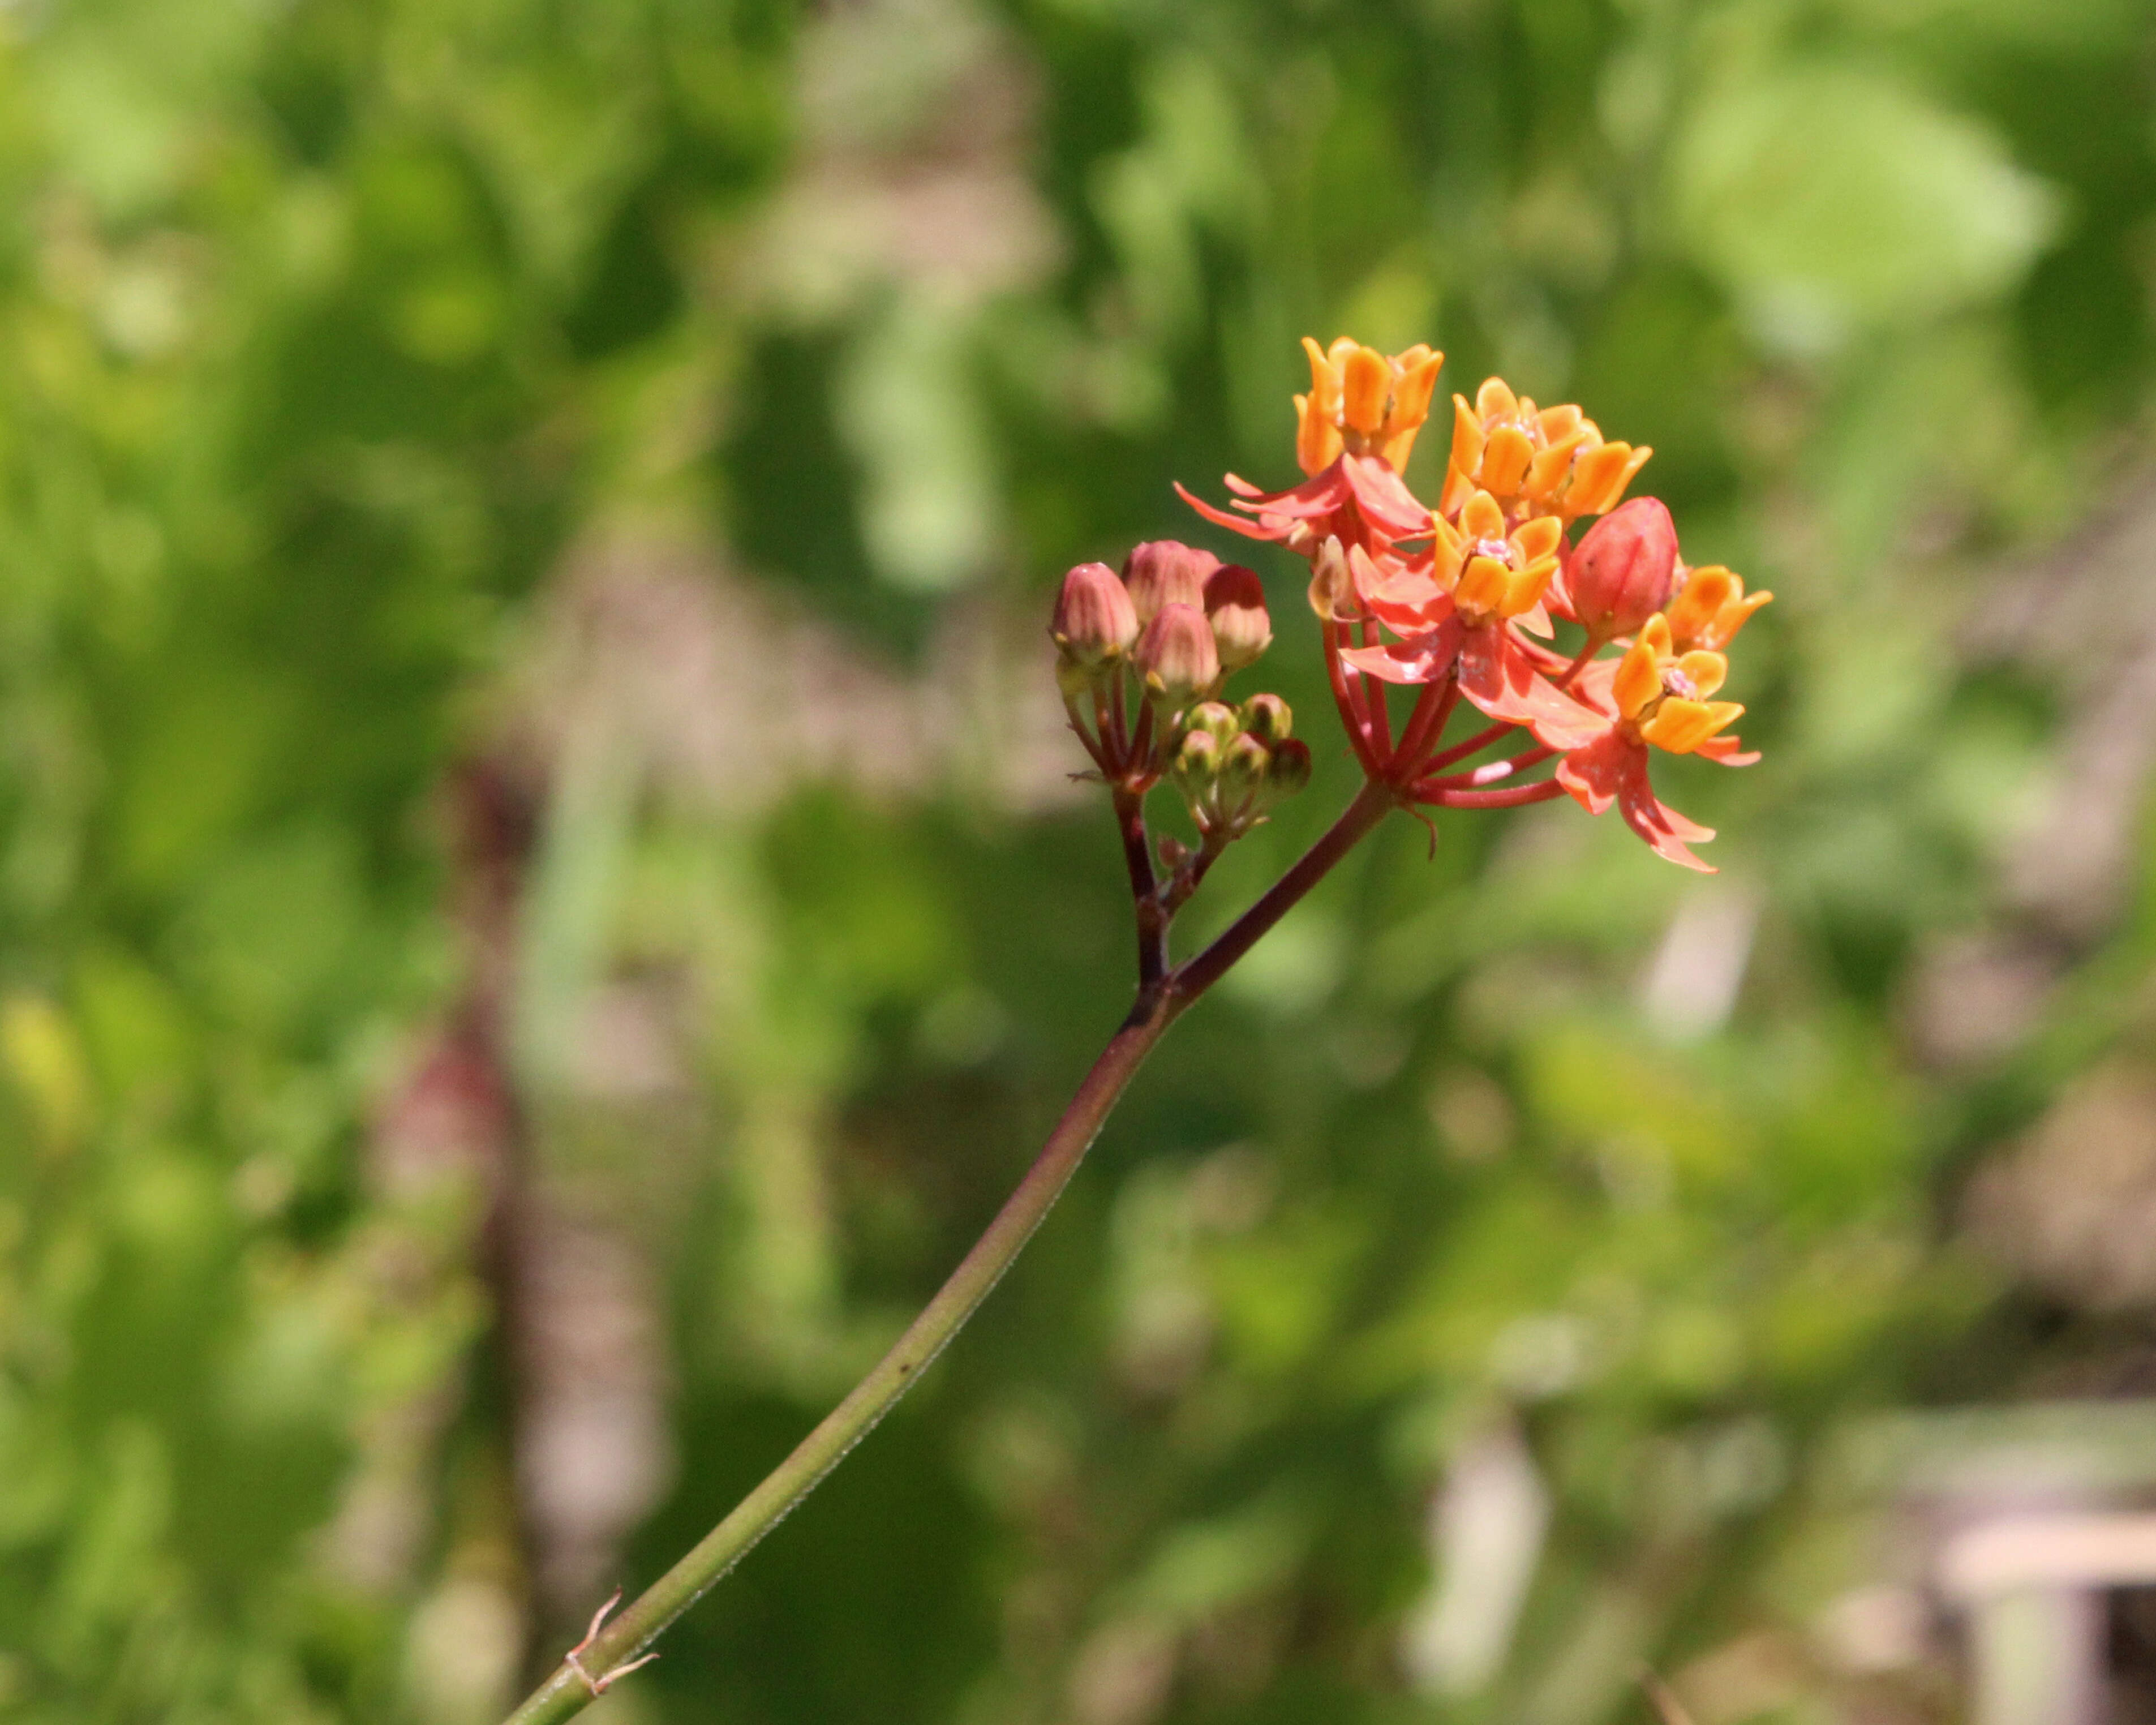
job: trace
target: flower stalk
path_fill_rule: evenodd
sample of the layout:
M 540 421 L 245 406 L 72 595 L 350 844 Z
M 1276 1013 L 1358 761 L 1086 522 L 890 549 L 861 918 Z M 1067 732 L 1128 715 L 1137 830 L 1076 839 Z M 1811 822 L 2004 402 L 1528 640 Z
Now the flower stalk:
M 1201 952 L 1141 988 L 1132 1011 L 1085 1076 L 1025 1176 L 965 1258 L 890 1351 L 773 1471 L 667 1573 L 560 1665 L 510 1717 L 505 1725 L 557 1725 L 589 1706 L 613 1676 L 644 1658 L 659 1635 L 719 1581 L 880 1423 L 957 1333 L 1008 1270 L 1063 1193 L 1137 1068 L 1172 1024 L 1381 820 L 1395 800 L 1383 788 L 1367 783 L 1354 802 L 1279 882 Z M 1151 894 L 1152 869 L 1132 863 L 1133 887 L 1143 878 Z M 1142 813 L 1134 814 L 1140 860 L 1146 856 Z M 1164 952 L 1166 927 L 1163 918 L 1158 948 Z
M 1594 814 L 1615 805 L 1637 834 L 1670 861 L 1707 870 L 1689 847 L 1714 835 L 1659 802 L 1647 777 L 1650 750 L 1743 766 L 1755 760 L 1726 729 L 1743 708 L 1719 700 L 1730 641 L 1771 594 L 1752 593 L 1727 568 L 1684 567 L 1668 511 L 1651 498 L 1618 502 L 1651 451 L 1604 439 L 1576 405 L 1540 409 L 1493 377 L 1471 403 L 1456 395 L 1445 481 L 1435 511 L 1417 500 L 1402 477 L 1408 454 L 1427 418 L 1442 357 L 1423 345 L 1389 357 L 1344 337 L 1326 350 L 1306 341 L 1313 385 L 1296 400 L 1302 485 L 1270 494 L 1229 475 L 1229 510 L 1179 492 L 1205 519 L 1308 559 L 1329 691 L 1365 783 L 1326 834 L 1212 943 L 1178 966 L 1170 957 L 1170 927 L 1222 852 L 1310 782 L 1313 762 L 1285 701 L 1264 692 L 1231 705 L 1224 686 L 1260 660 L 1273 639 L 1262 580 L 1253 570 L 1170 540 L 1138 545 L 1118 571 L 1090 562 L 1065 575 L 1050 624 L 1065 711 L 1112 804 L 1133 901 L 1137 944 L 1137 999 L 1004 1207 L 895 1347 L 762 1482 L 611 1625 L 595 1627 L 508 1722 L 549 1725 L 580 1712 L 769 1531 L 879 1422 L 977 1309 L 1049 1213 L 1137 1068 L 1168 1028 L 1394 809 L 1498 811 L 1569 796 Z M 1199 837 L 1196 847 L 1149 831 L 1145 799 L 1172 786 Z M 1444 737 L 1462 700 L 1491 723 L 1449 747 Z M 1511 736 L 1528 745 L 1508 757 L 1448 772 Z M 1416 691 L 1396 734 L 1387 693 L 1395 685 Z M 1575 652 L 1553 645 L 1558 622 L 1584 635 Z M 1553 776 L 1522 782 L 1517 776 L 1554 760 Z M 1574 524 L 1602 517 L 1570 544 Z

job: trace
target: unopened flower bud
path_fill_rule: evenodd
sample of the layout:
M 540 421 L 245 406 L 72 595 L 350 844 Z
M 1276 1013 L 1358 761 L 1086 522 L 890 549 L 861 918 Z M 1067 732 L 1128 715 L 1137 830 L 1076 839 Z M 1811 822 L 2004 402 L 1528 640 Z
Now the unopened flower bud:
M 1202 611 L 1193 605 L 1178 603 L 1164 605 L 1147 627 L 1136 649 L 1135 660 L 1154 697 L 1172 710 L 1182 708 L 1218 681 L 1221 671 L 1214 636 Z
M 1337 537 L 1327 537 L 1312 560 L 1312 578 L 1307 592 L 1312 609 L 1322 619 L 1330 621 L 1353 615 L 1355 608 L 1354 588 L 1345 551 Z
M 1292 715 L 1288 704 L 1278 696 L 1269 692 L 1255 695 L 1244 703 L 1239 715 L 1241 727 L 1270 746 L 1286 739 L 1291 733 Z
M 1312 758 L 1308 747 L 1300 740 L 1288 739 L 1275 743 L 1270 751 L 1265 787 L 1266 801 L 1274 802 L 1298 793 L 1308 785 L 1312 773 Z
M 1574 614 L 1592 638 L 1601 640 L 1635 632 L 1669 603 L 1677 562 L 1677 536 L 1667 509 L 1657 498 L 1642 497 L 1632 499 L 1594 523 L 1572 552 L 1566 566 L 1565 585 Z
M 1148 625 L 1164 607 L 1183 603 L 1204 611 L 1205 581 L 1219 565 L 1219 560 L 1211 552 L 1173 541 L 1147 542 L 1136 546 L 1124 560 L 1123 578 L 1139 625 Z
M 1244 728 L 1236 711 L 1219 701 L 1206 701 L 1191 708 L 1184 716 L 1183 723 L 1188 730 L 1205 732 L 1224 747 Z
M 1266 782 L 1270 755 L 1264 744 L 1255 737 L 1245 733 L 1239 735 L 1220 752 L 1219 779 L 1222 803 L 1230 811 L 1257 793 Z
M 1161 866 L 1170 874 L 1178 870 L 1192 855 L 1189 847 L 1172 834 L 1163 834 L 1158 840 L 1156 849 Z
M 1075 566 L 1065 576 L 1055 606 L 1050 633 L 1065 659 L 1090 669 L 1129 650 L 1138 638 L 1141 626 L 1128 592 L 1122 580 L 1106 565 L 1096 562 Z
M 1224 672 L 1232 673 L 1255 661 L 1270 646 L 1272 638 L 1262 583 L 1253 570 L 1241 565 L 1224 565 L 1211 572 L 1204 588 L 1204 605 L 1212 628 Z
M 1193 731 L 1184 737 L 1170 768 L 1173 775 L 1194 803 L 1208 794 L 1220 770 L 1222 752 L 1220 744 L 1206 731 Z

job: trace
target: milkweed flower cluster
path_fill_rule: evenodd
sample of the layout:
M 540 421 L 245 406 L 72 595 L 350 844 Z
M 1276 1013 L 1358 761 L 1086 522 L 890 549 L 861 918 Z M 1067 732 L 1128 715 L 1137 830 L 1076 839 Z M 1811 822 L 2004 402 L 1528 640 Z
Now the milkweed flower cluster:
M 1271 493 L 1228 475 L 1229 510 L 1181 493 L 1206 520 L 1306 558 L 1334 702 L 1366 775 L 1409 806 L 1492 809 L 1571 795 L 1593 814 L 1616 806 L 1630 828 L 1664 858 L 1707 871 L 1690 846 L 1713 835 L 1659 801 L 1649 779 L 1652 753 L 1697 754 L 1732 767 L 1753 762 L 1728 729 L 1743 707 L 1715 698 L 1727 676 L 1727 649 L 1751 614 L 1769 600 L 1724 567 L 1686 566 L 1668 511 L 1651 497 L 1620 501 L 1652 451 L 1606 439 L 1577 405 L 1543 408 L 1491 377 L 1471 402 L 1456 394 L 1445 477 L 1435 509 L 1414 496 L 1403 475 L 1409 454 L 1429 417 L 1442 356 L 1421 345 L 1389 357 L 1344 337 L 1323 349 L 1306 340 L 1312 387 L 1296 399 L 1300 485 Z M 1445 729 L 1462 698 L 1492 723 L 1448 747 Z M 1461 766 L 1519 732 L 1529 746 L 1503 759 Z M 1413 687 L 1416 699 L 1396 726 L 1386 686 Z M 1558 623 L 1578 626 L 1576 651 L 1557 645 Z M 1548 778 L 1522 776 L 1554 761 Z M 1572 528 L 1598 516 L 1574 542 Z

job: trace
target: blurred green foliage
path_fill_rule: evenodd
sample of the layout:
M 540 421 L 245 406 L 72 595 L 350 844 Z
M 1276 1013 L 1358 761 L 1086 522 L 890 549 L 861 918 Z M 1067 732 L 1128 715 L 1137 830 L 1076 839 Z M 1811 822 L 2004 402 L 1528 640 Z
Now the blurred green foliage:
M 1061 783 L 1078 752 L 1043 729 L 1038 627 L 1063 567 L 1194 526 L 1168 482 L 1287 481 L 1299 335 L 1447 347 L 1449 389 L 1494 371 L 1658 451 L 1642 482 L 1676 509 L 1691 562 L 1727 561 L 1781 597 L 1747 634 L 1735 687 L 1767 762 L 1738 776 L 1664 762 L 1671 800 L 1725 829 L 1699 884 L 1572 808 L 1385 829 L 1174 1034 L 1019 1271 L 917 1396 L 599 1710 L 617 1721 L 1588 1721 L 1640 1716 L 1633 1671 L 1806 1629 L 1872 1562 L 1861 1525 L 1817 1483 L 1819 1445 L 1866 1408 L 2011 1394 L 2120 1337 L 2011 1283 L 1958 1225 L 1963 1173 L 2147 1029 L 2138 773 L 2082 785 L 2067 744 L 2156 596 L 2134 565 L 2062 653 L 1971 644 L 2061 567 L 2028 556 L 2113 499 L 2145 456 L 2156 272 L 2151 18 L 2137 0 L 843 0 L 17 1 L 0 15 L 0 1718 L 485 1721 L 618 1576 L 648 1579 L 775 1461 L 956 1260 L 1125 1004 L 1127 914 L 1106 814 Z M 551 1593 L 526 1407 L 549 1379 L 495 1321 L 519 1284 L 504 1271 L 501 1180 L 609 1242 L 627 1407 L 660 1423 L 594 1561 Z M 512 974 L 503 1035 L 522 1099 L 510 1168 L 399 1176 L 396 1101 L 490 962 Z M 1321 757 L 1317 783 L 1221 865 L 1188 920 L 1214 927 L 1309 840 L 1348 793 L 1292 562 L 1276 559 L 1270 660 Z M 1431 1494 L 1485 1458 L 1534 1579 L 1482 1630 L 1432 1574 Z M 1922 982 L 1954 942 L 2032 929 L 2057 987 L 1942 1055 Z M 454 788 L 472 761 L 506 762 L 542 810 L 505 933 L 475 911 Z M 2126 849 L 2063 919 L 2014 881 L 2056 784 L 2112 808 Z M 1743 1717 L 1835 1717 L 1846 1680 L 1804 1661 Z M 1943 1717 L 1917 1681 L 1870 1717 Z

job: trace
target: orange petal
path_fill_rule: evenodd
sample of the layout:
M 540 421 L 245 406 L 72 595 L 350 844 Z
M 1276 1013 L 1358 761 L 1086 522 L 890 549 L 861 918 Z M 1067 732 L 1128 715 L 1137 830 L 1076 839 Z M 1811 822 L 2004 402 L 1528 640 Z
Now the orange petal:
M 1664 701 L 1640 731 L 1645 741 L 1672 754 L 1688 753 L 1732 722 L 1744 710 L 1740 704 L 1731 702 L 1708 702 L 1671 697 Z
M 1543 410 L 1537 417 L 1537 428 L 1544 444 L 1557 443 L 1586 424 L 1582 408 L 1576 404 L 1562 404 Z
M 1719 652 L 1696 649 L 1684 654 L 1679 661 L 1678 670 L 1693 686 L 1697 698 L 1704 700 L 1714 694 L 1727 680 L 1727 660 Z
M 1641 446 L 1630 450 L 1622 470 L 1603 506 L 1605 510 L 1614 506 L 1621 498 L 1633 480 L 1651 456 L 1654 451 L 1650 446 Z
M 1530 466 L 1524 489 L 1532 496 L 1543 497 L 1553 493 L 1564 477 L 1584 436 L 1577 430 L 1537 452 Z
M 1512 419 L 1519 412 L 1518 398 L 1502 378 L 1492 377 L 1485 380 L 1478 390 L 1476 403 L 1477 414 L 1486 422 L 1492 418 Z
M 1621 716 L 1633 719 L 1645 705 L 1661 693 L 1661 685 L 1657 658 L 1651 645 L 1643 639 L 1630 649 L 1618 665 L 1611 686 L 1612 697 Z
M 1342 414 L 1347 425 L 1366 434 L 1375 434 L 1383 427 L 1386 403 L 1392 382 L 1390 367 L 1383 357 L 1372 349 L 1358 346 L 1348 357 L 1343 368 Z
M 1306 336 L 1301 342 L 1310 362 L 1312 381 L 1310 398 L 1320 417 L 1330 421 L 1337 418 L 1339 410 L 1342 384 L 1342 372 L 1312 338 Z
M 1410 432 L 1424 424 L 1444 356 L 1427 352 L 1412 366 L 1404 369 L 1394 385 L 1392 406 L 1384 422 L 1388 434 Z
M 1702 566 L 1690 571 L 1681 590 L 1667 608 L 1667 618 L 1673 639 L 1689 646 L 1703 640 L 1725 605 L 1741 594 L 1742 582 L 1723 566 Z
M 1488 557 L 1471 557 L 1454 590 L 1455 599 L 1463 611 L 1486 614 L 1500 611 L 1507 594 L 1512 575 L 1504 564 Z
M 1752 614 L 1774 598 L 1771 591 L 1744 596 L 1740 578 L 1731 577 L 1732 590 L 1695 633 L 1695 638 L 1701 645 L 1717 649 L 1726 648 Z
M 1467 501 L 1460 511 L 1459 522 L 1460 531 L 1468 538 L 1502 540 L 1506 536 L 1504 512 L 1488 490 L 1478 490 Z
M 1294 398 L 1298 414 L 1296 457 L 1300 468 L 1312 477 L 1324 471 L 1342 448 L 1341 433 L 1316 408 L 1311 397 L 1298 395 Z
M 1671 632 L 1666 617 L 1658 613 L 1649 619 L 1637 639 L 1654 653 L 1658 662 L 1672 655 Z
M 1531 562 L 1555 554 L 1562 538 L 1563 530 L 1561 521 L 1552 516 L 1540 516 L 1524 523 L 1512 536 L 1512 542 L 1520 552 L 1523 562 Z
M 1508 619 L 1520 616 L 1537 608 L 1558 566 L 1555 557 L 1545 558 L 1510 576 L 1505 597 L 1499 608 L 1502 614 Z
M 1515 425 L 1503 425 L 1491 435 L 1483 458 L 1481 475 L 1483 485 L 1489 490 L 1503 495 L 1517 493 L 1532 459 L 1533 448 L 1525 434 Z
M 1602 512 L 1606 505 L 1604 501 L 1630 451 L 1623 444 L 1604 444 L 1577 456 L 1573 464 L 1570 484 L 1564 495 L 1563 506 L 1566 516 L 1573 517 Z
M 1453 398 L 1455 413 L 1450 456 L 1450 464 L 1464 475 L 1471 475 L 1476 470 L 1485 439 L 1481 424 L 1463 398 L 1456 394 Z
M 1441 516 L 1434 516 L 1432 545 L 1432 576 L 1440 587 L 1449 591 L 1455 585 L 1461 566 L 1466 542 L 1455 527 Z

